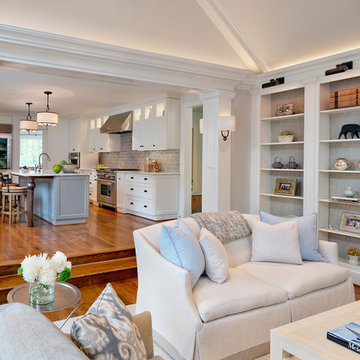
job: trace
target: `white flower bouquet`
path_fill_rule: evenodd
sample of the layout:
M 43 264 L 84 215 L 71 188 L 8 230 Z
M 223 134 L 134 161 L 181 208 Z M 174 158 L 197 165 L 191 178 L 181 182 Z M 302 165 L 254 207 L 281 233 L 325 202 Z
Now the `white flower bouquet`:
M 64 253 L 57 251 L 50 259 L 46 253 L 44 253 L 37 255 L 30 255 L 25 257 L 21 264 L 21 266 L 18 270 L 18 275 L 22 275 L 25 281 L 29 283 L 30 302 L 38 304 L 45 304 L 54 301 L 54 288 L 55 282 L 58 277 L 60 281 L 65 281 L 69 279 L 71 275 L 71 262 L 66 260 L 67 258 Z

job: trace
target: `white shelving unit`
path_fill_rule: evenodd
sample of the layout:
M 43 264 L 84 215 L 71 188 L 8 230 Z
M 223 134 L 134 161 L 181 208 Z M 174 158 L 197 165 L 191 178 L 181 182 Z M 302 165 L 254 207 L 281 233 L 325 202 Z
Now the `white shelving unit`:
M 360 186 L 360 169 L 356 166 L 360 158 L 360 139 L 355 138 L 344 139 L 344 137 L 338 139 L 339 134 L 343 125 L 348 124 L 360 124 L 360 106 L 336 109 L 329 109 L 330 99 L 330 92 L 360 87 L 360 76 L 349 78 L 347 75 L 343 80 L 331 81 L 320 83 L 319 125 L 318 138 L 318 205 L 319 227 L 319 238 L 322 239 L 337 242 L 339 249 L 339 257 L 343 259 L 347 258 L 347 250 L 350 246 L 360 248 L 360 233 L 343 231 L 339 229 L 342 212 L 360 213 L 360 204 L 343 201 L 335 201 L 331 200 L 331 195 L 344 196 L 345 187 L 351 186 L 357 192 L 356 196 L 359 196 Z M 350 161 L 351 167 L 347 170 L 341 171 L 334 169 L 333 164 L 336 158 L 345 158 Z M 360 266 L 351 266 L 344 260 L 340 263 L 351 270 L 355 283 L 360 284 Z M 326 228 L 328 225 L 332 225 L 333 229 Z
M 304 148 L 304 99 L 305 91 L 304 87 L 293 88 L 279 87 L 272 90 L 266 89 L 260 96 L 260 138 L 259 150 L 260 152 L 259 176 L 260 180 L 259 203 L 260 209 L 276 215 L 303 215 L 303 206 Z M 277 178 L 284 179 L 296 179 L 298 185 L 294 196 L 275 194 L 274 193 Z M 296 161 L 299 165 L 299 169 L 287 169 L 289 168 L 275 169 L 271 167 L 275 157 L 278 157 L 284 165 L 288 164 L 290 156 L 294 156 Z M 274 116 L 277 105 L 295 103 L 295 114 L 280 116 Z M 277 136 L 284 130 L 290 131 L 295 137 L 293 142 L 278 142 Z

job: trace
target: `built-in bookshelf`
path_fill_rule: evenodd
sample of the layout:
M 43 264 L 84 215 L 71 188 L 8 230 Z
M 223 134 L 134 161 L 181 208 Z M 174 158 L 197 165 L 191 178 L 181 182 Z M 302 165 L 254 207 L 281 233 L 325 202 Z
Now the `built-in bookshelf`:
M 264 210 L 276 215 L 303 215 L 303 179 L 304 171 L 303 167 L 304 161 L 304 88 L 300 87 L 280 91 L 277 89 L 264 91 L 261 95 L 260 126 L 261 135 L 260 146 L 260 188 L 259 197 L 260 209 Z M 279 194 L 274 193 L 276 181 L 278 178 L 285 179 L 296 179 L 297 183 L 297 188 L 294 196 Z M 276 109 L 278 104 L 295 104 L 294 113 L 289 115 L 276 116 Z M 277 137 L 285 130 L 289 130 L 295 137 L 293 142 L 279 142 Z M 290 156 L 294 156 L 300 168 L 294 169 L 286 168 L 286 164 L 288 164 Z M 284 164 L 284 168 L 279 169 L 271 167 L 276 158 Z
M 360 185 L 360 169 L 356 166 L 360 158 L 360 139 L 356 138 L 352 139 L 350 134 L 347 135 L 348 139 L 338 138 L 342 126 L 346 124 L 360 124 L 360 107 L 356 106 L 347 108 L 329 109 L 330 105 L 330 92 L 355 88 L 360 86 L 360 76 L 351 78 L 347 78 L 343 80 L 329 81 L 320 84 L 319 122 L 318 141 L 318 198 L 319 238 L 322 239 L 337 242 L 339 249 L 339 256 L 342 260 L 342 264 L 346 264 L 347 250 L 350 246 L 360 248 L 360 233 L 345 231 L 339 229 L 340 220 L 343 212 L 347 212 L 360 214 L 360 204 L 358 203 L 343 201 L 333 201 L 331 197 L 334 195 L 339 196 L 344 196 L 345 189 L 350 186 L 357 192 L 355 196 L 359 197 Z M 333 163 L 338 158 L 346 158 L 350 163 L 350 168 L 347 170 L 335 170 Z M 360 267 L 352 266 L 350 270 L 357 272 L 357 277 L 360 282 Z

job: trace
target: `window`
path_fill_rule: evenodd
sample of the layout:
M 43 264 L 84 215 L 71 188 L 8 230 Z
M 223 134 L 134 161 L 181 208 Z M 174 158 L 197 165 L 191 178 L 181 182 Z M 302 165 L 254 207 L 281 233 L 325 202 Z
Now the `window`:
M 30 167 L 34 167 L 38 162 L 38 156 L 42 153 L 43 149 L 43 133 L 40 129 L 39 131 L 33 131 L 29 133 L 26 131 L 20 131 L 20 167 L 26 166 Z

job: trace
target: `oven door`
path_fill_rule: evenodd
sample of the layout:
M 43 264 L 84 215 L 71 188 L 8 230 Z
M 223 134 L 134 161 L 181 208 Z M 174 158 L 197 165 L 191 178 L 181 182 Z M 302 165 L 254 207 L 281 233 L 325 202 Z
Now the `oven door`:
M 97 184 L 97 197 L 98 203 L 105 205 L 111 206 L 112 207 L 116 207 L 116 182 L 111 181 L 107 180 L 98 179 Z

